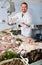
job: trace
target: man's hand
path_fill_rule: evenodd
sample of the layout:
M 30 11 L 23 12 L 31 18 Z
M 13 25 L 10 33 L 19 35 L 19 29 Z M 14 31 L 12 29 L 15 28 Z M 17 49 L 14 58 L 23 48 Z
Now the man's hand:
M 13 24 L 14 19 L 11 17 L 9 20 L 8 24 L 10 25 Z

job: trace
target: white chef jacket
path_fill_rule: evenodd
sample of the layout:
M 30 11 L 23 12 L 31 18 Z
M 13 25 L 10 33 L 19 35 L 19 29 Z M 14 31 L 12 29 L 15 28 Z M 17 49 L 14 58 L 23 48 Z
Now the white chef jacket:
M 32 17 L 29 12 L 23 13 L 24 15 L 22 18 L 22 12 L 20 12 L 18 13 L 14 16 L 12 17 L 16 20 L 17 18 L 19 23 L 20 23 L 24 22 L 25 24 L 30 25 L 30 27 L 22 25 L 24 26 L 22 27 L 21 28 L 21 33 L 22 35 L 27 37 L 31 37 L 31 27 L 32 21 Z

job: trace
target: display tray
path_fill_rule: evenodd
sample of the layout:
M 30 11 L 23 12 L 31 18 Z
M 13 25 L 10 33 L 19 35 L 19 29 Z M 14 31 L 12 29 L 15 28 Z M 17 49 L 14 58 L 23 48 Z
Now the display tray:
M 16 58 L 15 59 L 11 59 L 0 62 L 0 65 L 26 65 L 20 60 L 22 59 Z
M 37 61 L 42 60 L 42 49 L 34 49 L 36 50 L 31 50 L 33 51 L 29 52 L 25 55 L 24 56 L 24 57 L 29 59 L 29 64 L 33 63 Z
M 22 59 L 17 58 L 19 59 L 11 59 L 0 62 L 0 65 L 26 65 L 20 60 Z M 42 60 L 40 60 L 33 63 L 27 65 L 42 65 Z

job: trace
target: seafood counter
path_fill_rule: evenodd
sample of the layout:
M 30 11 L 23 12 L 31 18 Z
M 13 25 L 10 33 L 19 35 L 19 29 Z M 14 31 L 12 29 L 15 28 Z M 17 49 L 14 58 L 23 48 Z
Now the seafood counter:
M 5 31 L 3 32 L 4 31 L 0 32 L 0 57 L 4 56 L 7 51 L 9 51 L 13 52 L 18 55 L 19 53 L 19 56 L 14 55 L 17 56 L 15 58 L 21 58 L 21 55 L 23 58 L 27 58 L 28 60 L 28 62 L 29 64 L 38 60 L 42 59 L 42 42 L 35 42 L 35 40 L 34 39 L 25 37 L 21 35 L 15 35 L 11 32 L 7 32 Z M 0 62 L 4 60 L 0 59 Z M 6 57 L 5 55 L 5 60 L 7 60 Z M 10 57 L 7 59 L 11 59 L 11 57 Z M 20 64 L 22 65 L 21 62 Z M 12 57 L 13 58 L 15 57 Z

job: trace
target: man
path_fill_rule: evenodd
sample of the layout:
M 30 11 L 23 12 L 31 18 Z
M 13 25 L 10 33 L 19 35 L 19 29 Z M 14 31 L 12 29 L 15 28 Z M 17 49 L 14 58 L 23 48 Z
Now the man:
M 21 5 L 21 12 L 17 13 L 16 15 L 11 18 L 10 17 L 10 21 L 9 24 L 13 23 L 13 21 L 18 19 L 19 24 L 20 22 L 21 28 L 21 33 L 22 35 L 27 37 L 31 37 L 31 28 L 32 20 L 32 16 L 29 14 L 28 9 L 28 4 L 25 2 L 24 1 Z

